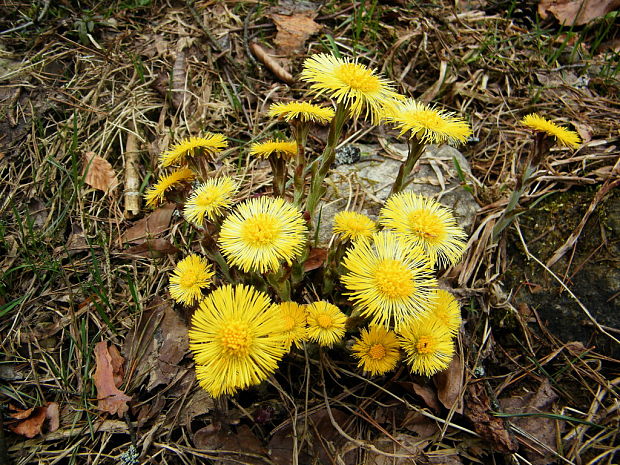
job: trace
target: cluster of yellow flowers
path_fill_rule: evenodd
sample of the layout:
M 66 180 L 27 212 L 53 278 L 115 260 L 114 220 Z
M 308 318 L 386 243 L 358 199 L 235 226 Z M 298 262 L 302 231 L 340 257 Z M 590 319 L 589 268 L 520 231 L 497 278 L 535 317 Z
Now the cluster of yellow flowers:
M 189 335 L 199 383 L 214 396 L 234 393 L 269 378 L 287 352 L 311 342 L 330 349 L 344 340 L 347 332 L 355 332 L 350 315 L 361 317 L 368 323 L 353 340 L 351 351 L 361 369 L 376 376 L 394 369 L 402 355 L 412 372 L 429 376 L 447 367 L 454 354 L 454 339 L 462 322 L 458 301 L 448 292 L 438 288 L 435 271 L 456 264 L 464 254 L 467 237 L 450 210 L 431 199 L 404 190 L 409 174 L 427 143 L 463 143 L 473 132 L 462 118 L 397 94 L 391 82 L 359 63 L 320 53 L 306 60 L 301 77 L 316 94 L 333 98 L 336 110 L 307 102 L 275 103 L 268 114 L 290 123 L 293 140 L 274 139 L 252 144 L 248 154 L 269 160 L 273 175 L 273 196 L 264 195 L 237 202 L 238 185 L 232 177 L 208 172 L 208 165 L 229 145 L 223 134 L 208 134 L 183 141 L 161 155 L 160 167 L 178 166 L 176 170 L 161 177 L 145 194 L 147 205 L 156 206 L 167 197 L 182 202 L 185 219 L 206 234 L 202 244 L 204 257 L 193 253 L 178 262 L 170 277 L 169 293 L 175 301 L 195 308 Z M 363 116 L 373 124 L 388 122 L 409 138 L 409 154 L 379 215 L 378 223 L 359 213 L 346 210 L 335 215 L 333 230 L 336 240 L 325 264 L 324 277 L 337 276 L 341 292 L 350 302 L 342 309 L 325 299 L 305 304 L 293 302 L 292 297 L 301 296 L 304 282 L 303 265 L 309 254 L 308 237 L 316 207 L 325 190 L 323 181 L 330 168 L 345 120 Z M 304 152 L 308 133 L 314 124 L 330 125 L 327 144 L 320 158 L 310 161 Z M 535 118 L 525 124 L 539 131 L 541 122 Z M 191 189 L 196 177 L 202 182 Z M 554 127 L 554 137 L 563 137 Z M 217 283 L 216 289 L 203 294 Z

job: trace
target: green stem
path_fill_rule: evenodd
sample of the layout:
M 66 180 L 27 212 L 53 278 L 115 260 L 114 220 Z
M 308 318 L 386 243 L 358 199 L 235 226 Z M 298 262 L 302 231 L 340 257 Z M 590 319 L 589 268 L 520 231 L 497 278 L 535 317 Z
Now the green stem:
M 392 187 L 390 194 L 390 196 L 402 191 L 406 184 L 406 180 L 424 151 L 426 146 L 415 136 L 409 139 L 409 148 L 408 155 L 404 163 L 401 164 L 397 177 Z
M 283 268 L 280 268 L 280 270 L 276 272 L 269 272 L 265 274 L 265 278 L 269 284 L 273 289 L 281 300 L 283 302 L 291 300 L 291 287 L 290 283 L 288 279 L 288 273 L 284 272 Z
M 306 164 L 305 153 L 305 147 L 310 126 L 307 122 L 296 121 L 291 124 L 292 131 L 295 137 L 297 145 L 297 154 L 295 158 L 294 177 L 294 204 L 299 207 L 302 206 L 305 187 L 305 168 Z
M 322 184 L 331 166 L 335 160 L 335 155 L 336 147 L 341 135 L 343 126 L 348 114 L 348 108 L 343 104 L 338 104 L 335 115 L 331 123 L 328 135 L 327 143 L 320 159 L 320 163 L 315 164 L 313 168 L 310 191 L 307 200 L 306 209 L 308 210 L 311 221 L 317 206 L 326 189 Z
M 274 154 L 268 157 L 272 169 L 273 177 L 273 193 L 275 197 L 284 197 L 286 182 L 287 173 L 286 166 L 286 158 Z

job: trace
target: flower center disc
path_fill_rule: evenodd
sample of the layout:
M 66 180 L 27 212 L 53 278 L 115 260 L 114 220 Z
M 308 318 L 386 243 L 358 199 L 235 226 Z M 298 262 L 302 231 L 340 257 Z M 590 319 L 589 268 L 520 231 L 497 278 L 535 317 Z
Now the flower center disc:
M 180 276 L 179 283 L 180 287 L 185 288 L 191 288 L 200 281 L 200 277 L 198 273 L 194 270 L 190 270 L 185 272 Z
M 381 344 L 375 344 L 369 349 L 368 353 L 371 358 L 375 360 L 378 360 L 383 359 L 386 353 L 385 347 Z
M 197 204 L 203 207 L 208 207 L 212 205 L 217 199 L 218 195 L 216 192 L 212 191 L 206 191 L 199 196 L 197 200 Z
M 436 240 L 440 238 L 443 232 L 442 224 L 439 218 L 431 212 L 424 210 L 414 210 L 408 216 L 408 223 L 409 227 L 413 233 L 428 240 Z
M 413 281 L 412 272 L 402 262 L 391 259 L 380 261 L 375 272 L 375 282 L 380 292 L 390 298 L 394 299 L 403 298 L 409 296 L 413 293 L 415 287 Z
M 295 322 L 294 318 L 288 315 L 284 316 L 284 327 L 285 331 L 290 331 L 294 328 L 295 324 Z
M 333 322 L 332 318 L 328 315 L 324 314 L 322 314 L 317 317 L 317 322 L 320 327 L 326 329 L 332 326 L 332 322 Z
M 242 356 L 248 355 L 251 342 L 251 338 L 246 324 L 239 322 L 233 322 L 221 331 L 221 343 L 226 351 L 233 355 Z
M 242 234 L 244 241 L 251 246 L 262 247 L 272 245 L 279 234 L 279 227 L 278 222 L 273 216 L 262 213 L 247 219 L 244 223 Z
M 421 336 L 416 344 L 416 348 L 418 353 L 421 354 L 428 354 L 433 352 L 433 342 L 431 338 L 427 336 Z
M 379 90 L 380 86 L 378 78 L 371 73 L 370 70 L 362 68 L 361 66 L 353 63 L 347 63 L 338 67 L 335 71 L 335 76 L 352 89 L 358 90 L 365 93 L 368 92 L 375 92 Z
M 444 121 L 440 115 L 436 111 L 422 110 L 414 112 L 411 116 L 419 124 L 424 127 L 431 130 L 436 130 L 443 126 Z

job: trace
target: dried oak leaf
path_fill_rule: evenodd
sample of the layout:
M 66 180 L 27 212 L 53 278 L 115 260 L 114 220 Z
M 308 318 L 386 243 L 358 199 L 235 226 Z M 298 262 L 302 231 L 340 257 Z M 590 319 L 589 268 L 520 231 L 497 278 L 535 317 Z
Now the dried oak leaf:
M 126 230 L 120 239 L 124 243 L 132 243 L 136 242 L 141 243 L 145 241 L 147 237 L 152 237 L 162 233 L 168 229 L 175 207 L 176 207 L 174 203 L 168 203 L 156 209 L 147 216 L 134 223 L 133 226 Z
M 17 410 L 13 413 L 9 413 L 13 419 L 20 420 L 18 423 L 9 425 L 9 429 L 14 433 L 28 438 L 32 438 L 41 433 L 43 425 L 46 419 L 47 406 L 42 406 L 23 410 Z
M 105 192 L 114 189 L 118 184 L 116 174 L 112 166 L 108 161 L 92 152 L 85 152 L 83 159 L 84 166 L 83 168 L 84 182 L 94 188 Z
M 620 0 L 541 0 L 538 6 L 538 13 L 543 19 L 547 18 L 550 12 L 562 25 L 573 25 L 578 26 L 586 24 L 593 20 L 619 8 L 620 6 Z
M 550 385 L 549 380 L 545 378 L 535 393 L 530 392 L 523 395 L 500 399 L 500 403 L 505 412 L 517 414 L 526 413 L 548 413 L 551 409 L 552 405 L 559 397 Z M 557 420 L 549 418 L 534 416 L 510 418 L 511 422 L 553 450 L 557 450 L 556 436 L 557 432 L 556 424 Z M 541 465 L 553 462 L 556 457 L 552 453 L 533 443 L 527 437 L 521 440 L 529 446 L 524 452 L 528 460 L 535 465 Z M 565 425 L 561 423 L 560 430 Z
M 172 255 L 177 254 L 181 251 L 177 248 L 166 239 L 160 238 L 150 239 L 142 243 L 129 248 L 123 251 L 124 254 L 154 259 L 162 257 L 166 255 Z
M 279 53 L 283 55 L 290 56 L 303 49 L 306 40 L 321 29 L 321 25 L 317 24 L 314 20 L 316 13 L 305 12 L 307 13 L 295 13 L 290 15 L 272 14 L 271 17 L 277 28 L 277 34 L 275 40 Z
M 462 362 L 458 354 L 455 354 L 448 368 L 445 370 L 436 374 L 433 378 L 437 389 L 437 396 L 440 402 L 448 409 L 454 408 L 457 413 L 462 414 L 463 412 L 461 393 L 463 386 L 464 371 Z
M 328 251 L 324 248 L 311 248 L 308 257 L 304 263 L 304 271 L 307 272 L 321 267 L 326 260 Z
M 468 385 L 465 396 L 465 408 L 464 413 L 473 425 L 476 432 L 484 439 L 489 442 L 492 448 L 501 453 L 515 453 L 518 449 L 518 444 L 508 431 L 503 419 L 495 416 L 491 413 L 490 400 L 485 388 L 485 385 L 481 382 L 475 382 Z
M 103 341 L 96 344 L 94 348 L 96 368 L 93 378 L 97 392 L 98 404 L 97 408 L 101 411 L 107 412 L 111 414 L 117 414 L 121 418 L 128 410 L 127 402 L 132 398 L 118 389 L 115 383 L 114 372 L 112 357 L 108 348 L 107 342 Z

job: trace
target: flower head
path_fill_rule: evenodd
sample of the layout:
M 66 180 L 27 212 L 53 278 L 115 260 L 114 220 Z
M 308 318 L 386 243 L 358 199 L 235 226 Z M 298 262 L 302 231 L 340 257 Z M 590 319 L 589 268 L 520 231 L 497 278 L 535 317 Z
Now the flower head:
M 338 213 L 334 216 L 334 220 L 333 230 L 334 234 L 340 234 L 343 240 L 355 241 L 362 238 L 370 238 L 376 230 L 376 223 L 367 216 L 363 214 L 351 211 L 343 211 Z
M 204 154 L 212 155 L 218 153 L 229 145 L 224 134 L 214 133 L 208 133 L 203 137 L 191 137 L 182 141 L 175 145 L 165 152 L 160 155 L 160 166 L 165 167 L 182 162 L 188 157 L 193 157 L 197 155 Z
M 273 155 L 287 159 L 294 157 L 297 153 L 297 145 L 295 141 L 269 140 L 265 142 L 252 144 L 249 154 L 261 158 L 267 158 Z
M 168 175 L 161 176 L 155 184 L 145 192 L 144 196 L 146 201 L 146 205 L 152 207 L 156 207 L 163 202 L 164 198 L 166 192 L 176 186 L 184 182 L 188 182 L 194 179 L 195 175 L 189 168 L 181 168 Z
M 191 195 L 185 205 L 184 210 L 184 214 L 186 219 L 197 224 L 202 224 L 206 216 L 209 220 L 214 220 L 232 205 L 233 196 L 237 190 L 237 184 L 229 177 L 210 178 L 198 187 Z
M 280 198 L 273 198 L 263 196 L 250 199 L 237 206 L 235 210 L 224 220 L 220 232 L 219 241 L 222 252 L 230 265 L 237 266 L 246 272 L 255 271 L 262 273 L 277 270 L 283 260 L 290 264 L 294 258 L 300 255 L 306 242 L 307 228 L 300 211 L 291 204 Z
M 406 362 L 411 366 L 412 372 L 423 375 L 430 376 L 447 368 L 452 358 L 454 351 L 454 346 L 450 333 L 436 320 L 427 318 L 423 318 L 403 328 L 400 333 L 400 338 L 401 346 L 404 350 L 406 355 Z
M 400 96 L 395 92 L 392 83 L 365 66 L 345 58 L 339 58 L 326 54 L 317 54 L 307 59 L 304 64 L 304 68 L 301 75 L 302 80 L 311 83 L 310 88 L 320 95 L 325 93 L 337 102 L 347 106 L 353 118 L 358 118 L 363 110 L 366 117 L 370 116 L 371 121 L 375 123 L 381 118 L 383 105 Z
M 286 352 L 282 318 L 274 309 L 268 296 L 249 286 L 239 285 L 227 285 L 216 289 L 203 300 L 192 318 L 189 334 L 190 346 L 196 365 L 196 375 L 200 385 L 214 397 L 224 394 L 232 394 L 239 390 L 260 383 L 276 370 L 278 362 Z
M 171 297 L 176 301 L 188 305 L 192 305 L 202 298 L 202 289 L 208 287 L 214 274 L 212 267 L 206 260 L 192 253 L 179 262 L 178 262 L 169 279 L 170 284 L 169 289 Z
M 524 117 L 521 121 L 522 124 L 538 132 L 542 132 L 554 137 L 557 143 L 566 147 L 577 148 L 581 141 L 579 136 L 576 132 L 569 130 L 554 123 L 535 113 L 533 113 Z
M 308 305 L 307 310 L 308 336 L 309 340 L 316 342 L 321 346 L 331 347 L 342 339 L 345 333 L 346 315 L 340 311 L 338 307 L 330 303 L 323 301 L 319 301 Z
M 442 111 L 411 99 L 406 99 L 405 101 L 395 106 L 395 108 L 386 115 L 385 119 L 395 125 L 400 131 L 401 135 L 409 131 L 409 138 L 415 137 L 424 143 L 432 143 L 439 144 L 447 142 L 452 144 L 465 143 L 472 133 L 471 129 L 465 120 L 449 112 Z
M 269 116 L 274 117 L 278 117 L 286 121 L 297 120 L 306 123 L 310 122 L 324 125 L 329 124 L 334 115 L 334 111 L 330 108 L 311 104 L 306 102 L 292 102 L 288 103 L 276 103 L 271 105 L 269 111 Z
M 396 329 L 428 309 L 433 292 L 437 285 L 428 257 L 421 248 L 414 246 L 390 232 L 384 231 L 373 235 L 372 239 L 363 239 L 355 242 L 344 258 L 344 266 L 348 271 L 341 279 L 351 300 L 359 307 L 363 315 L 371 319 L 371 324 L 389 326 L 393 323 Z
M 389 197 L 381 211 L 379 220 L 380 224 L 413 244 L 421 246 L 431 259 L 432 264 L 438 263 L 442 266 L 455 265 L 461 258 L 465 249 L 467 236 L 463 229 L 458 225 L 450 210 L 432 199 L 407 191 Z
M 432 306 L 428 314 L 428 318 L 435 319 L 452 335 L 455 335 L 458 331 L 462 322 L 459 303 L 451 293 L 442 289 L 438 289 Z
M 297 347 L 302 347 L 301 343 L 307 339 L 307 314 L 304 306 L 293 302 L 282 302 L 277 307 L 280 312 L 280 316 L 284 322 L 284 332 L 286 339 L 286 347 L 288 351 L 293 343 Z
M 400 357 L 399 349 L 400 345 L 395 334 L 382 326 L 372 326 L 368 329 L 362 329 L 360 333 L 360 338 L 355 340 L 352 350 L 355 357 L 359 359 L 358 366 L 372 375 L 380 375 L 394 369 Z

